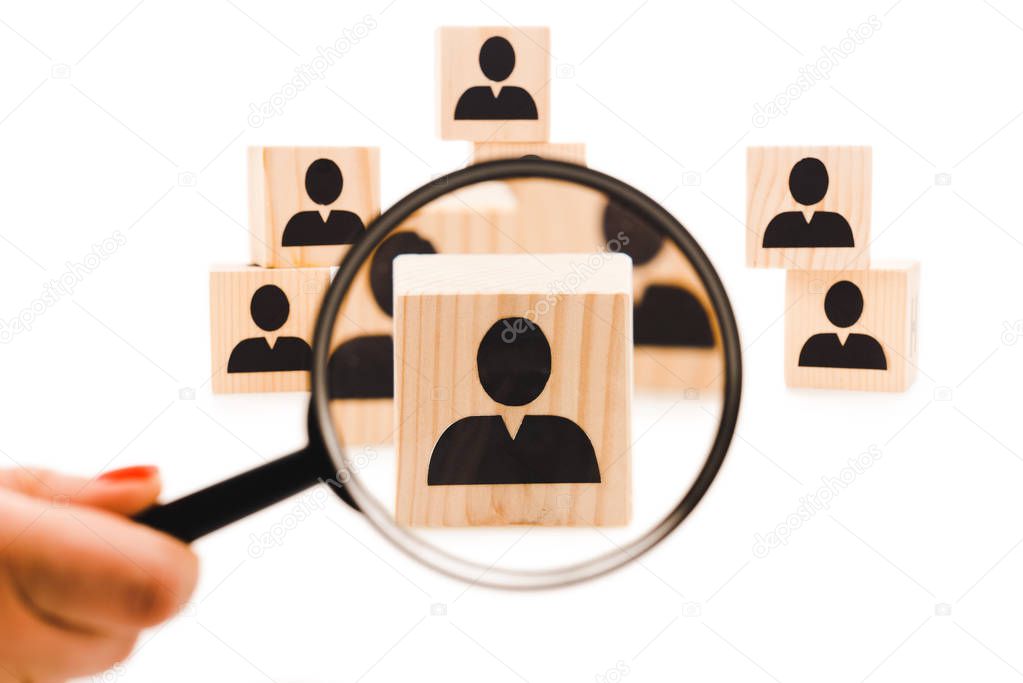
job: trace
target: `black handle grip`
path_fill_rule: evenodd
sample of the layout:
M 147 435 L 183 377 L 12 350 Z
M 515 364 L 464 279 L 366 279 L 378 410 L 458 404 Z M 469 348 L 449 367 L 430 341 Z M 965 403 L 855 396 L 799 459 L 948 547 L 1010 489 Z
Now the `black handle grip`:
M 300 450 L 171 502 L 150 507 L 134 517 L 134 521 L 167 533 L 185 542 L 190 542 L 303 490 L 330 476 L 330 467 L 326 454 L 319 448 L 307 447 Z M 348 501 L 347 495 L 342 489 L 338 492 Z

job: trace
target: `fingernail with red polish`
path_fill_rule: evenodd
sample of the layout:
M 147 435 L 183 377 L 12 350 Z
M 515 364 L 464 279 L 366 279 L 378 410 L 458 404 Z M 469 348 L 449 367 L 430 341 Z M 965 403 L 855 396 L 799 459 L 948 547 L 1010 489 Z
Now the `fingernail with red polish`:
M 99 480 L 111 482 L 116 482 L 142 480 L 151 478 L 157 474 L 158 468 L 154 466 L 146 465 L 134 466 L 113 470 L 100 475 Z

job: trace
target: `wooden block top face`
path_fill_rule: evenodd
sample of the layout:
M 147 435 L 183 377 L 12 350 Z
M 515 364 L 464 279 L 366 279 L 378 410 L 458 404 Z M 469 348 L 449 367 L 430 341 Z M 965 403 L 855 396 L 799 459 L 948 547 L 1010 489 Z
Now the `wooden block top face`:
M 249 193 L 249 217 L 253 263 L 269 267 L 337 266 L 347 248 L 365 232 L 365 227 L 380 213 L 379 149 L 367 147 L 249 147 L 248 154 Z
M 212 387 L 215 393 L 284 391 L 308 391 L 312 334 L 320 303 L 332 277 L 332 268 L 290 269 L 265 269 L 254 267 L 229 267 L 211 269 L 210 279 Z
M 919 263 L 899 263 L 862 270 L 834 271 L 790 271 L 786 277 L 785 356 L 786 381 L 789 386 L 877 391 L 905 391 L 915 378 L 918 352 L 918 323 Z
M 747 153 L 747 266 L 782 268 L 800 270 L 837 270 L 845 268 L 866 268 L 869 264 L 871 205 L 871 148 L 863 146 L 794 146 L 790 147 L 749 147 Z
M 570 263 L 584 268 L 589 255 L 547 257 L 545 268 L 528 256 L 406 256 L 395 261 L 396 436 L 398 471 L 396 514 L 399 524 L 416 526 L 537 525 L 625 525 L 631 513 L 630 423 L 631 419 L 631 294 L 627 258 L 614 256 L 573 289 L 558 290 L 578 273 Z M 497 265 L 504 260 L 516 261 L 515 267 Z
M 443 27 L 438 29 L 437 40 L 440 132 L 443 140 L 456 140 L 508 142 L 545 141 L 549 133 L 550 38 L 548 27 Z
M 486 142 L 474 144 L 473 162 L 478 163 L 500 159 L 514 159 L 530 157 L 570 162 L 580 165 L 586 165 L 585 143 L 516 142 Z

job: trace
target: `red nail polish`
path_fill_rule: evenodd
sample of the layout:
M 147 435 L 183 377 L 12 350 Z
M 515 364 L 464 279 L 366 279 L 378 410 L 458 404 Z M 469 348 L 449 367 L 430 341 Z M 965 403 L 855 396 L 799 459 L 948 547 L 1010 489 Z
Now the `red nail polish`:
M 134 480 L 141 480 L 148 479 L 156 475 L 158 468 L 154 466 L 146 465 L 134 466 L 113 470 L 100 475 L 99 480 L 115 482 Z

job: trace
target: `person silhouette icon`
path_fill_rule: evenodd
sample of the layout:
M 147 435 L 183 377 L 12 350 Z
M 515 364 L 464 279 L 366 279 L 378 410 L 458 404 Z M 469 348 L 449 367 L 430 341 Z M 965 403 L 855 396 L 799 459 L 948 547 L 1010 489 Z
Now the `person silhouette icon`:
M 763 248 L 812 247 L 855 247 L 851 225 L 838 213 L 827 211 L 814 211 L 808 222 L 803 211 L 788 211 L 776 215 L 769 223 L 765 230 L 762 244 Z M 796 163 L 791 170 L 789 177 L 789 190 L 794 200 L 804 206 L 811 206 L 821 201 L 827 193 L 829 182 L 827 168 L 818 158 L 807 157 Z
M 638 346 L 683 347 L 709 348 L 714 346 L 714 338 L 707 312 L 692 292 L 673 284 L 651 284 L 643 291 L 634 307 L 633 324 L 634 344 Z M 615 202 L 608 202 L 603 215 L 603 231 L 606 244 L 616 243 L 621 245 L 621 250 L 632 258 L 633 266 L 643 265 L 653 260 L 663 247 L 663 236 L 642 221 L 632 212 Z
M 265 337 L 250 338 L 242 340 L 233 349 L 228 360 L 227 373 L 273 372 L 280 371 L 309 371 L 311 363 L 311 349 L 306 341 L 297 337 L 279 336 L 272 346 Z M 289 317 L 290 307 L 286 294 L 276 285 L 265 285 L 256 290 L 251 299 L 250 310 L 251 318 L 259 328 L 267 332 L 272 332 L 282 327 Z
M 469 87 L 460 97 L 455 107 L 454 120 L 535 120 L 539 118 L 535 102 L 530 94 L 520 86 L 497 86 L 497 95 L 491 85 Z M 499 84 L 510 76 L 515 66 L 515 54 L 514 49 L 508 40 L 499 36 L 493 36 L 485 41 L 479 50 L 479 65 L 484 75 L 490 80 Z
M 427 476 L 427 485 L 578 483 L 600 483 L 601 475 L 592 443 L 584 431 L 573 421 L 561 416 L 528 414 L 523 417 L 516 434 L 512 436 L 502 415 L 464 417 L 450 425 L 439 438 L 431 454 Z M 480 342 L 477 354 L 477 369 L 482 387 L 494 401 L 507 406 L 526 406 L 543 392 L 551 373 L 552 361 L 551 349 L 546 337 L 538 325 L 524 318 L 502 318 L 491 326 Z
M 887 370 L 886 356 L 880 343 L 870 335 L 850 333 L 844 343 L 836 333 L 820 333 L 812 336 L 802 347 L 798 363 L 799 367 L 814 367 L 852 369 Z M 861 291 L 854 283 L 842 280 L 832 285 L 825 296 L 825 314 L 832 324 L 840 328 L 849 328 L 861 318 L 864 302 Z
M 387 334 L 356 336 L 344 342 L 335 349 L 328 362 L 328 377 L 329 395 L 331 399 L 354 399 L 393 398 L 394 349 L 392 336 Z M 377 306 L 389 317 L 393 317 L 393 259 L 402 254 L 432 254 L 437 253 L 432 243 L 413 232 L 399 232 L 392 235 L 379 245 L 370 262 L 369 278 L 372 295 Z
M 326 219 L 316 210 L 298 212 L 290 218 L 283 231 L 282 246 L 287 247 L 318 246 L 353 244 L 365 231 L 365 226 L 357 214 L 346 210 L 330 210 Z M 305 187 L 307 195 L 316 203 L 323 206 L 331 204 L 340 197 L 343 186 L 343 177 L 340 169 L 335 162 L 329 159 L 321 158 L 309 165 L 305 177 Z

